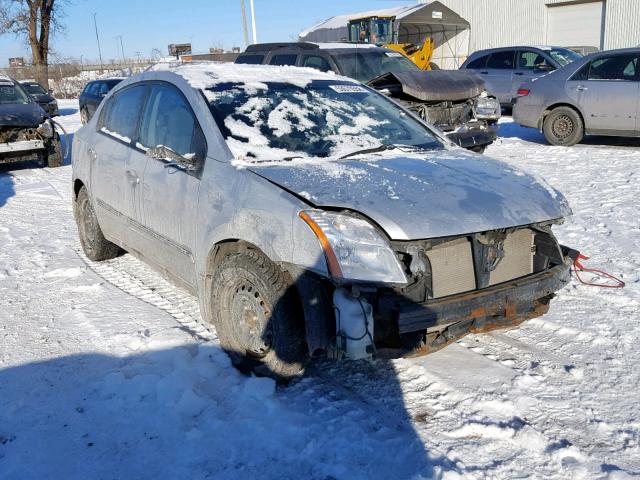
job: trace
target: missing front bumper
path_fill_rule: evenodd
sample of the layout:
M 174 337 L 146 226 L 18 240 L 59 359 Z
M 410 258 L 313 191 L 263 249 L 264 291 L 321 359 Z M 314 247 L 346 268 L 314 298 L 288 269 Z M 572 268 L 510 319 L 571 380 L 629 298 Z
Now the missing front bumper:
M 470 333 L 477 333 L 516 326 L 526 320 L 543 315 L 548 311 L 549 303 L 555 292 L 564 287 L 570 280 L 570 267 L 573 260 L 573 250 L 566 252 L 564 263 L 542 272 L 510 281 L 488 288 L 451 296 L 422 303 L 407 302 L 396 305 L 395 316 L 399 335 L 405 339 L 405 346 L 399 349 L 383 349 L 383 355 L 392 357 L 421 355 L 433 352 Z

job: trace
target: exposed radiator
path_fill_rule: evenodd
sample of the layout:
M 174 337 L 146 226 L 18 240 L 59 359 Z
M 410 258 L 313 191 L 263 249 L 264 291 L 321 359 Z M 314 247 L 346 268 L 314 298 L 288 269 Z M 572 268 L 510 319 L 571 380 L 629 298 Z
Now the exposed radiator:
M 475 273 L 472 244 L 468 238 L 461 238 L 437 246 L 425 252 L 431 264 L 433 299 L 470 291 L 477 288 Z M 508 234 L 503 243 L 503 257 L 494 270 L 489 273 L 489 285 L 494 285 L 533 273 L 534 243 L 534 231 L 524 228 Z
M 425 253 L 431 264 L 433 294 L 434 298 L 442 297 L 475 289 L 476 285 L 471 242 L 465 238 L 455 240 L 439 245 Z
M 490 285 L 494 285 L 500 283 L 516 278 L 522 277 L 533 273 L 534 243 L 534 232 L 529 229 L 520 229 L 510 233 L 504 241 L 504 257 L 497 267 L 490 274 Z

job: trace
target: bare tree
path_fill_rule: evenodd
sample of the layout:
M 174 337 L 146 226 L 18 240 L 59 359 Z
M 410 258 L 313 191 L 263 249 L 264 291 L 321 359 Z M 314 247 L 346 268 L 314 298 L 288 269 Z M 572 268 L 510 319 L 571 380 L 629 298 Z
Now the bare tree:
M 12 33 L 27 40 L 32 52 L 32 62 L 36 69 L 38 79 L 43 85 L 48 85 L 48 62 L 50 50 L 49 42 L 50 36 L 59 26 L 57 19 L 60 15 L 60 0 L 13 0 L 0 0 L 0 33 Z

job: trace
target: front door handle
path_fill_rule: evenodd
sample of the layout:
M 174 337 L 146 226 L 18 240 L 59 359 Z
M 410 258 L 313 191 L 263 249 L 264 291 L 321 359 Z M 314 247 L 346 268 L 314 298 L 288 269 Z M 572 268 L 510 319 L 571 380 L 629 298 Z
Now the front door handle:
M 523 76 L 523 72 L 514 72 L 514 76 L 515 75 Z
M 580 91 L 584 91 L 588 90 L 588 87 L 582 86 L 583 85 L 578 85 L 576 88 L 576 90 Z
M 490 72 L 486 71 L 480 71 L 481 74 L 487 74 Z
M 126 170 L 126 174 L 129 179 L 129 180 L 134 186 L 140 183 L 140 179 L 136 171 L 134 170 Z

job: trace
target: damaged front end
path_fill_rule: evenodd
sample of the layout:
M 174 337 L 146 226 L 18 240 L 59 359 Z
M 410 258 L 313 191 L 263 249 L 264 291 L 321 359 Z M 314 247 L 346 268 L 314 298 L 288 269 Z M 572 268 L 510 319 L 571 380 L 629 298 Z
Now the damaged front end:
M 546 313 L 554 293 L 566 285 L 570 279 L 570 267 L 578 252 L 559 245 L 551 231 L 551 222 L 531 226 L 486 232 L 433 240 L 401 242 L 392 243 L 406 269 L 408 285 L 391 289 L 380 289 L 370 301 L 374 304 L 376 341 L 379 353 L 391 357 L 426 354 L 439 349 L 469 333 L 476 333 L 511 327 Z
M 450 140 L 462 147 L 476 151 L 482 151 L 496 139 L 496 124 L 501 115 L 500 106 L 497 100 L 486 93 L 482 79 L 470 72 L 437 70 L 426 72 L 389 72 L 368 82 L 370 86 L 394 98 L 421 118 L 444 132 Z

